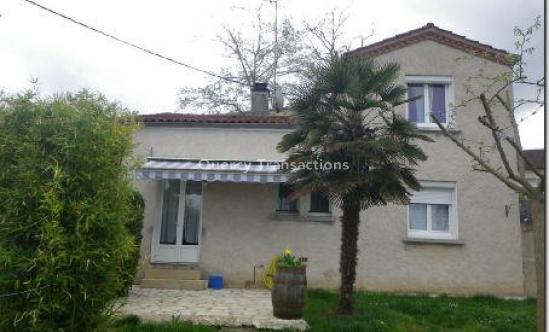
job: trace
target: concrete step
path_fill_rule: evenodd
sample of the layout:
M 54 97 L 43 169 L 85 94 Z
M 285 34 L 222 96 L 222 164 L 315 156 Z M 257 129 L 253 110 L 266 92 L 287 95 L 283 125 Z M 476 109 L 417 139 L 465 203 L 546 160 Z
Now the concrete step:
M 149 268 L 145 270 L 145 279 L 164 279 L 187 280 L 199 280 L 201 277 L 201 273 L 199 269 L 191 269 L 181 268 L 177 269 L 157 268 Z
M 207 280 L 188 280 L 166 279 L 152 279 L 146 278 L 142 280 L 140 286 L 144 288 L 172 289 L 200 290 L 203 290 L 207 288 Z

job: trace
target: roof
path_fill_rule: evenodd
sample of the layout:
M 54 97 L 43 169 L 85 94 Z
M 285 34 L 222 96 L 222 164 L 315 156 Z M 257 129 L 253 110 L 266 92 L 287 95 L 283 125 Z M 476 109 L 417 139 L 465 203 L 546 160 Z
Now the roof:
M 247 114 L 235 115 L 217 114 L 213 115 L 180 113 L 159 113 L 155 114 L 148 114 L 140 116 L 142 122 L 146 124 L 157 123 L 169 123 L 192 124 L 243 124 L 276 125 L 291 125 L 291 121 L 290 117 L 281 115 L 269 115 Z
M 534 150 L 526 150 L 522 151 L 523 154 L 526 159 L 537 169 L 544 169 L 545 167 L 545 150 L 543 149 L 538 149 Z
M 451 31 L 442 29 L 436 26 L 432 23 L 427 23 L 425 26 L 403 33 L 363 47 L 352 50 L 347 53 L 350 56 L 363 55 L 376 56 L 415 44 L 427 40 L 433 41 L 483 57 L 487 59 L 501 64 L 510 65 L 514 63 L 515 57 L 503 49 L 498 49 L 486 44 L 481 43 L 478 41 L 469 39 L 464 36 L 456 34 Z

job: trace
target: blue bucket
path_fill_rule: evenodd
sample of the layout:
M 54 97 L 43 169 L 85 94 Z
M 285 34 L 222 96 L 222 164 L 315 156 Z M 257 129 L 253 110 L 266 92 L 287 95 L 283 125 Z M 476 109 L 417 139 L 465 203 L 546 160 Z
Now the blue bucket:
M 208 287 L 212 289 L 222 289 L 223 287 L 223 276 L 219 274 L 212 274 L 214 275 L 210 275 L 209 278 Z

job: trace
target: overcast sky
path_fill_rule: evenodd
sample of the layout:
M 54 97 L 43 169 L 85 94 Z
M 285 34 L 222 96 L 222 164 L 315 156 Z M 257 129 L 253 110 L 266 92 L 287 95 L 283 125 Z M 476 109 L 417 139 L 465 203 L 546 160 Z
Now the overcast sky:
M 31 87 L 30 78 L 39 78 L 41 94 L 45 94 L 89 88 L 98 91 L 142 113 L 176 111 L 178 90 L 185 86 L 198 86 L 206 81 L 204 75 L 137 51 L 54 16 L 21 0 L 1 0 L 0 8 L 0 88 L 12 92 Z M 253 20 L 250 9 L 262 3 L 269 10 L 270 3 L 260 0 L 203 0 L 197 1 L 137 0 L 36 0 L 37 2 L 123 38 L 184 62 L 215 72 L 224 61 L 223 51 L 216 39 L 222 22 L 234 25 L 243 20 Z M 543 0 L 522 0 L 518 1 L 476 0 L 386 0 L 382 1 L 344 0 L 279 0 L 279 15 L 283 17 L 291 15 L 296 22 L 314 19 L 334 8 L 345 9 L 349 15 L 346 39 L 353 40 L 355 46 L 360 46 L 359 35 L 368 35 L 373 28 L 375 35 L 366 42 L 374 42 L 432 22 L 440 27 L 499 48 L 514 52 L 513 26 L 527 26 L 538 15 L 543 15 Z M 538 112 L 521 123 L 524 148 L 538 148 L 543 146 L 543 112 Z M 543 32 L 539 31 L 532 45 L 538 49 L 530 61 L 530 75 L 537 76 L 543 75 Z M 526 92 L 518 89 L 515 95 L 524 96 Z

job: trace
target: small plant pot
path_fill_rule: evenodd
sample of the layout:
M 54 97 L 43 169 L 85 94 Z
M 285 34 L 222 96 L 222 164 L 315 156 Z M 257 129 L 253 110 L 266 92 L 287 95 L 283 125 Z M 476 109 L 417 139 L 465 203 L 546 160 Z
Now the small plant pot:
M 283 319 L 298 319 L 302 318 L 305 304 L 306 286 L 307 286 L 306 275 L 306 267 L 278 267 L 274 279 L 274 284 L 272 290 L 272 297 L 273 313 L 275 317 Z

